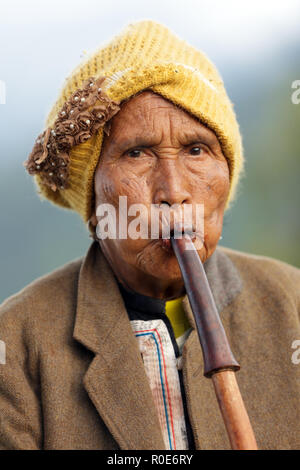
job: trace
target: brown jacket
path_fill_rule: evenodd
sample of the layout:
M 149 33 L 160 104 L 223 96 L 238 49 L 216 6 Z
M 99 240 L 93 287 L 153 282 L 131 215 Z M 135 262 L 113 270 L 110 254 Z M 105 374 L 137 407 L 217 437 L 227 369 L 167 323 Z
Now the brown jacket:
M 117 284 L 98 244 L 94 241 L 84 259 L 76 260 L 37 280 L 4 302 L 0 308 L 0 339 L 6 343 L 6 364 L 0 364 L 0 449 L 164 449 L 164 443 L 142 359 Z M 235 357 L 241 365 L 237 378 L 256 436 L 260 449 L 300 449 L 300 365 L 292 363 L 292 342 L 300 338 L 299 309 L 300 269 L 270 258 L 251 255 L 219 246 L 204 266 L 209 282 Z M 203 377 L 202 355 L 196 330 L 193 330 L 183 348 L 183 373 L 188 409 L 197 449 L 230 449 L 229 444 L 214 392 L 211 380 Z M 187 297 L 184 303 L 191 326 L 195 326 Z

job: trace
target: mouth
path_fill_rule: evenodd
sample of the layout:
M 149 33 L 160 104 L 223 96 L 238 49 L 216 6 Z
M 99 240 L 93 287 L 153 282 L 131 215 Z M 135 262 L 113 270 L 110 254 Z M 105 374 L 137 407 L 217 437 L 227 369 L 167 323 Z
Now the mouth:
M 162 237 L 161 233 L 158 241 L 164 251 L 165 251 L 169 254 L 174 254 L 173 248 L 172 247 L 171 238 L 182 238 L 182 236 L 188 235 L 193 242 L 197 239 L 196 234 L 191 230 L 186 230 L 182 229 L 178 229 L 174 230 L 174 229 L 170 230 L 170 237 L 168 238 L 162 238 Z

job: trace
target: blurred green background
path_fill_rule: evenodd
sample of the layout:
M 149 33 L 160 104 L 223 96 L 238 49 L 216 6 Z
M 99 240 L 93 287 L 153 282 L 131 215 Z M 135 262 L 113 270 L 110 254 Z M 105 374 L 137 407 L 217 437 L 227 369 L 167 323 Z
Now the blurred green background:
M 94 50 L 132 20 L 147 17 L 164 23 L 193 45 L 205 51 L 221 72 L 230 97 L 234 103 L 243 138 L 246 162 L 245 178 L 241 182 L 237 199 L 232 209 L 225 215 L 222 245 L 250 253 L 273 257 L 300 267 L 299 235 L 300 231 L 299 205 L 300 201 L 299 169 L 300 145 L 300 105 L 291 103 L 292 82 L 300 78 L 300 53 L 299 2 L 278 2 L 282 9 L 260 7 L 261 2 L 226 2 L 227 8 L 220 2 L 164 2 L 128 2 L 112 1 L 109 5 L 91 0 L 85 1 L 84 16 L 78 5 L 65 1 L 43 2 L 43 11 L 39 3 L 32 1 L 26 2 L 26 9 L 21 2 L 7 2 L 0 20 L 0 79 L 6 83 L 6 104 L 0 104 L 1 172 L 0 203 L 1 217 L 1 255 L 0 301 L 19 290 L 34 279 L 85 253 L 91 241 L 86 228 L 77 215 L 57 208 L 45 201 L 41 202 L 35 192 L 32 179 L 25 171 L 22 164 L 31 150 L 34 140 L 43 127 L 45 116 L 65 77 L 82 58 L 84 49 Z

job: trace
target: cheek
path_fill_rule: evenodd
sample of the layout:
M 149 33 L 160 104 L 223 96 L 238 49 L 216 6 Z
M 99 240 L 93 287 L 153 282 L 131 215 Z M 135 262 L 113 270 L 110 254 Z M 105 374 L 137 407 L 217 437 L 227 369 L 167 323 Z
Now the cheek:
M 115 205 L 116 205 L 117 199 L 117 189 L 115 183 L 111 178 L 104 174 L 100 176 L 102 177 L 97 178 L 96 184 L 95 185 L 96 205 L 98 205 L 104 203 L 109 203 Z
M 97 168 L 95 174 L 94 183 L 95 201 L 97 207 L 99 204 L 108 203 L 115 204 L 117 192 L 118 190 L 115 178 L 113 178 L 113 172 L 109 171 L 109 167 L 102 163 L 100 163 Z
M 118 207 L 118 200 L 119 196 L 126 196 L 128 205 L 135 203 L 147 203 L 150 199 L 150 188 L 146 177 L 139 177 L 131 172 L 124 172 L 122 168 L 109 166 L 108 167 L 100 166 L 96 172 L 95 183 L 96 204 L 107 202 L 112 204 Z
M 210 213 L 218 208 L 222 208 L 225 204 L 227 199 L 230 184 L 228 167 L 226 162 L 214 162 L 208 165 L 204 168 L 199 173 L 195 174 L 192 180 L 192 193 L 197 201 L 203 202 L 206 210 Z
M 120 187 L 122 194 L 127 196 L 128 200 L 128 205 L 136 203 L 141 203 L 147 205 L 151 200 L 151 190 L 149 182 L 145 176 L 140 177 L 134 174 L 126 175 L 125 176 L 123 172 L 119 175 L 120 179 Z
M 230 184 L 229 177 L 229 173 L 227 169 L 222 166 L 218 170 L 215 174 L 213 174 L 208 184 L 208 190 L 214 200 L 217 207 L 222 207 L 226 202 L 228 196 Z
M 224 210 L 229 192 L 230 184 L 228 167 L 226 161 L 223 162 L 215 162 L 204 169 L 197 175 L 197 179 L 193 181 L 194 201 L 204 204 L 204 230 L 206 257 L 210 256 L 214 250 L 219 240 L 222 231 Z

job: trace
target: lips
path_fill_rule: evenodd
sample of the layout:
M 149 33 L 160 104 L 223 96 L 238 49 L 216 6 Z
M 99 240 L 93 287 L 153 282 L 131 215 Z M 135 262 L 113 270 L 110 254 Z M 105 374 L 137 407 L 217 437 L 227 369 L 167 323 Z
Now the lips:
M 188 230 L 183 228 L 179 229 L 179 227 L 176 227 L 176 230 L 172 229 L 171 231 L 170 229 L 170 237 L 168 238 L 162 238 L 162 234 L 160 232 L 159 242 L 164 250 L 168 252 L 168 253 L 172 253 L 173 251 L 171 240 L 171 238 L 175 236 L 175 238 L 180 238 L 185 235 L 189 235 L 192 241 L 196 240 L 196 235 L 194 234 L 192 229 Z
M 163 228 L 160 224 L 159 231 L 159 238 L 169 239 L 170 238 L 176 236 L 179 238 L 181 237 L 183 233 L 188 234 L 191 236 L 193 236 L 195 232 L 195 227 L 193 226 L 185 227 L 182 222 L 177 222 L 174 224 L 175 223 L 170 223 L 169 230 L 165 230 L 164 232 L 167 232 L 167 236 L 163 238 Z M 170 236 L 168 236 L 168 233 L 170 233 Z

